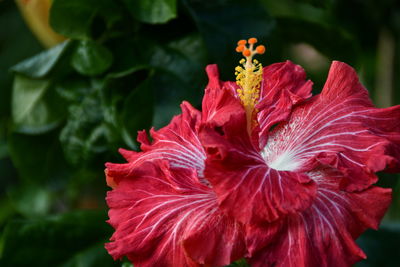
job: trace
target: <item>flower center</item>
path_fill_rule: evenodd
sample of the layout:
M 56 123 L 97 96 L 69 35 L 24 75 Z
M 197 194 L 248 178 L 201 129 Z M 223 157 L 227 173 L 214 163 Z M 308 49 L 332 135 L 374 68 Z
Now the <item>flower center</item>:
M 291 136 L 286 132 L 286 128 L 283 128 L 283 130 L 273 131 L 270 135 L 267 143 L 263 149 L 261 150 L 261 154 L 264 159 L 266 163 L 269 167 L 279 171 L 296 171 L 302 164 L 302 160 L 298 156 L 296 152 L 292 149 L 288 149 L 290 140 L 286 137 Z
M 256 38 L 251 38 L 247 40 L 239 40 L 237 48 L 236 46 L 236 51 L 241 53 L 245 58 L 239 61 L 240 65 L 235 68 L 236 82 L 240 87 L 237 91 L 239 97 L 243 106 L 244 106 L 246 113 L 247 125 L 247 129 L 250 135 L 253 126 L 255 122 L 253 118 L 255 107 L 259 99 L 260 89 L 262 78 L 262 65 L 256 60 L 252 57 L 257 54 L 262 54 L 265 52 L 265 48 L 263 45 L 259 45 L 254 50 L 254 44 L 258 42 Z
M 295 160 L 293 156 L 290 152 L 286 151 L 278 155 L 271 155 L 270 151 L 265 148 L 261 153 L 262 156 L 270 168 L 280 171 L 295 171 L 300 166 L 300 162 Z

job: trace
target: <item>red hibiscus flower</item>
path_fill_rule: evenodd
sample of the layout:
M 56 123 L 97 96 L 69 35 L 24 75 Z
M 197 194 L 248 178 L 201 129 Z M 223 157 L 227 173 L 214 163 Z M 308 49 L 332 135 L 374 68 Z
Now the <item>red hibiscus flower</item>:
M 256 52 L 253 48 L 253 41 L 249 39 L 250 47 L 246 47 L 244 42 L 239 43 L 238 49 L 247 58 L 237 70 L 237 84 L 220 82 L 216 65 L 207 68 L 210 81 L 203 103 L 203 119 L 205 123 L 200 134 L 201 140 L 207 154 L 205 174 L 217 195 L 220 208 L 246 226 L 246 244 L 250 254 L 249 261 L 254 266 L 348 266 L 365 257 L 354 241 L 367 227 L 376 229 L 391 200 L 391 190 L 372 186 L 377 180 L 375 172 L 386 169 L 398 171 L 400 146 L 400 106 L 384 109 L 374 108 L 366 91 L 360 83 L 354 70 L 342 62 L 333 62 L 325 85 L 320 95 L 310 97 L 311 83 L 305 80 L 305 73 L 301 68 L 290 62 L 274 64 L 263 69 L 261 73 L 257 62 L 252 61 L 252 57 Z M 232 111 L 221 116 L 213 115 L 227 112 Z
M 157 131 L 151 129 L 152 142 L 144 131 L 138 134 L 142 152 L 120 151 L 128 162 L 123 164 L 106 164 L 107 183 L 114 189 L 107 194 L 110 220 L 115 232 L 106 247 L 110 254 L 116 259 L 126 256 L 137 266 L 222 266 L 246 256 L 252 266 L 348 266 L 366 257 L 354 240 L 368 228 L 376 229 L 391 200 L 391 190 L 372 186 L 377 180 L 375 172 L 386 169 L 395 171 L 399 170 L 400 136 L 400 106 L 383 109 L 374 108 L 366 91 L 359 82 L 354 70 L 345 64 L 338 62 L 333 63 L 326 83 L 320 95 L 311 97 L 312 82 L 306 80 L 304 69 L 290 62 L 278 63 L 264 68 L 251 57 L 264 52 L 264 46 L 254 47 L 257 39 L 251 38 L 247 41 L 240 41 L 237 50 L 246 57 L 236 69 L 237 82 L 220 82 L 216 65 L 207 66 L 209 81 L 203 101 L 201 113 L 184 101 L 181 115 L 174 117 L 169 125 Z

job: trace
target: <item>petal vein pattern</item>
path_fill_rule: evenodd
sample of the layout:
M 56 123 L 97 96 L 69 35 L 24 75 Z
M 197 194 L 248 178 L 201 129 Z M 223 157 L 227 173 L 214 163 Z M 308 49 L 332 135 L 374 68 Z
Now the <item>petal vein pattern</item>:
M 169 160 L 171 168 L 196 169 L 200 180 L 204 178 L 204 171 L 205 153 L 198 137 L 198 129 L 202 115 L 188 103 L 184 102 L 181 106 L 182 110 L 182 114 L 174 117 L 170 124 L 156 132 L 153 128 L 150 132 L 153 141 L 150 143 L 145 132 L 139 132 L 138 139 L 142 144 L 141 148 L 143 152 L 137 152 L 120 149 L 121 154 L 125 157 L 128 163 L 120 164 L 107 163 L 106 166 L 108 171 L 108 175 L 114 177 L 127 177 L 131 175 L 131 170 L 145 162 L 161 160 Z
M 260 228 L 248 227 L 247 236 L 247 244 L 253 256 L 249 259 L 252 266 L 268 266 L 287 267 L 298 266 L 302 267 L 313 266 L 327 267 L 332 266 L 351 266 L 356 262 L 366 257 L 354 240 L 368 228 L 377 229 L 379 223 L 391 201 L 391 190 L 377 187 L 371 187 L 361 192 L 347 192 L 339 190 L 339 180 L 344 177 L 331 171 L 319 171 L 309 174 L 318 184 L 318 191 L 314 202 L 308 209 L 294 216 L 287 217 L 275 223 L 275 231 L 268 236 L 266 229 Z M 260 242 L 260 236 L 265 237 Z
M 123 179 L 114 190 L 108 193 L 107 202 L 110 208 L 109 214 L 110 218 L 109 223 L 115 228 L 115 232 L 106 247 L 110 254 L 116 259 L 120 258 L 125 255 L 137 266 L 201 266 L 205 264 L 216 266 L 226 265 L 235 260 L 245 255 L 245 247 L 242 226 L 220 212 L 215 195 L 210 188 L 198 182 L 195 171 L 186 169 L 176 170 L 169 168 L 168 163 L 164 162 L 157 165 L 146 163 L 134 171 L 135 179 Z
M 334 167 L 340 170 L 350 178 L 343 180 L 343 186 L 350 190 L 361 190 L 376 182 L 377 179 L 374 172 L 382 170 L 388 165 L 392 167 L 398 166 L 398 155 L 400 140 L 399 130 L 400 106 L 386 109 L 379 109 L 372 107 L 367 91 L 361 85 L 353 69 L 343 63 L 335 62 L 332 66 L 325 86 L 321 94 L 314 97 L 294 110 L 288 122 L 281 124 L 272 131 L 262 153 L 268 165 L 273 166 L 280 170 L 301 171 L 310 171 L 320 164 Z

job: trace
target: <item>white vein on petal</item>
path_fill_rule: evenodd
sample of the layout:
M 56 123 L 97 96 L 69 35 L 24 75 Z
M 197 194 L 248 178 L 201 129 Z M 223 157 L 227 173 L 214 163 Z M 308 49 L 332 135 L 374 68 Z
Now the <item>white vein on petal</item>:
M 280 129 L 272 133 L 266 145 L 261 153 L 268 165 L 272 166 L 276 165 L 279 170 L 287 170 L 294 171 L 303 165 L 306 160 L 321 152 L 329 152 L 338 153 L 345 149 L 348 151 L 363 152 L 369 151 L 375 147 L 385 142 L 378 142 L 367 147 L 362 146 L 362 144 L 351 142 L 351 139 L 347 140 L 337 140 L 336 137 L 351 136 L 355 136 L 358 138 L 370 138 L 372 133 L 367 129 L 358 129 L 353 131 L 349 130 L 347 125 L 356 125 L 360 128 L 360 124 L 364 119 L 375 120 L 386 120 L 383 118 L 368 115 L 366 109 L 358 106 L 355 107 L 351 105 L 352 99 L 347 99 L 339 103 L 331 102 L 330 103 L 320 102 L 315 105 L 311 108 L 301 110 L 301 113 L 294 114 L 291 120 Z M 365 166 L 353 158 L 350 159 L 348 155 L 341 154 L 342 157 L 359 166 Z M 317 115 L 312 114 L 312 110 L 318 110 L 323 107 Z M 324 131 L 329 131 L 325 136 Z M 346 130 L 339 132 L 342 128 Z M 314 138 L 318 134 L 322 135 Z

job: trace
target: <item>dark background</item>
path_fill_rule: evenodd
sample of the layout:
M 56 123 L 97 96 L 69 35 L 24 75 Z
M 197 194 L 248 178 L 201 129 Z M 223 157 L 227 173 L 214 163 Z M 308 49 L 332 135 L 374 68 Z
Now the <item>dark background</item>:
M 103 172 L 105 161 L 123 162 L 116 150 L 121 147 L 137 150 L 136 131 L 165 125 L 178 110 L 182 100 L 187 100 L 198 107 L 207 81 L 204 69 L 207 64 L 218 63 L 223 80 L 234 80 L 234 69 L 241 57 L 234 50 L 238 39 L 257 37 L 267 48 L 267 53 L 258 59 L 265 65 L 289 59 L 303 66 L 314 83 L 314 92 L 322 89 L 331 60 L 343 61 L 355 67 L 377 106 L 382 107 L 400 104 L 400 1 L 390 0 L 329 0 L 325 1 L 307 0 L 300 1 L 282 0 L 238 1 L 224 0 L 54 0 L 50 15 L 50 24 L 54 30 L 70 40 L 48 50 L 30 31 L 14 0 L 0 0 L 0 266 L 122 266 L 131 266 L 126 262 L 114 262 L 103 247 L 113 231 L 105 222 L 107 210 L 104 199 L 107 189 Z M 357 241 L 369 257 L 356 266 L 400 266 L 400 192 L 399 175 L 381 174 L 380 186 L 394 188 L 394 202 L 379 231 L 368 231 Z

